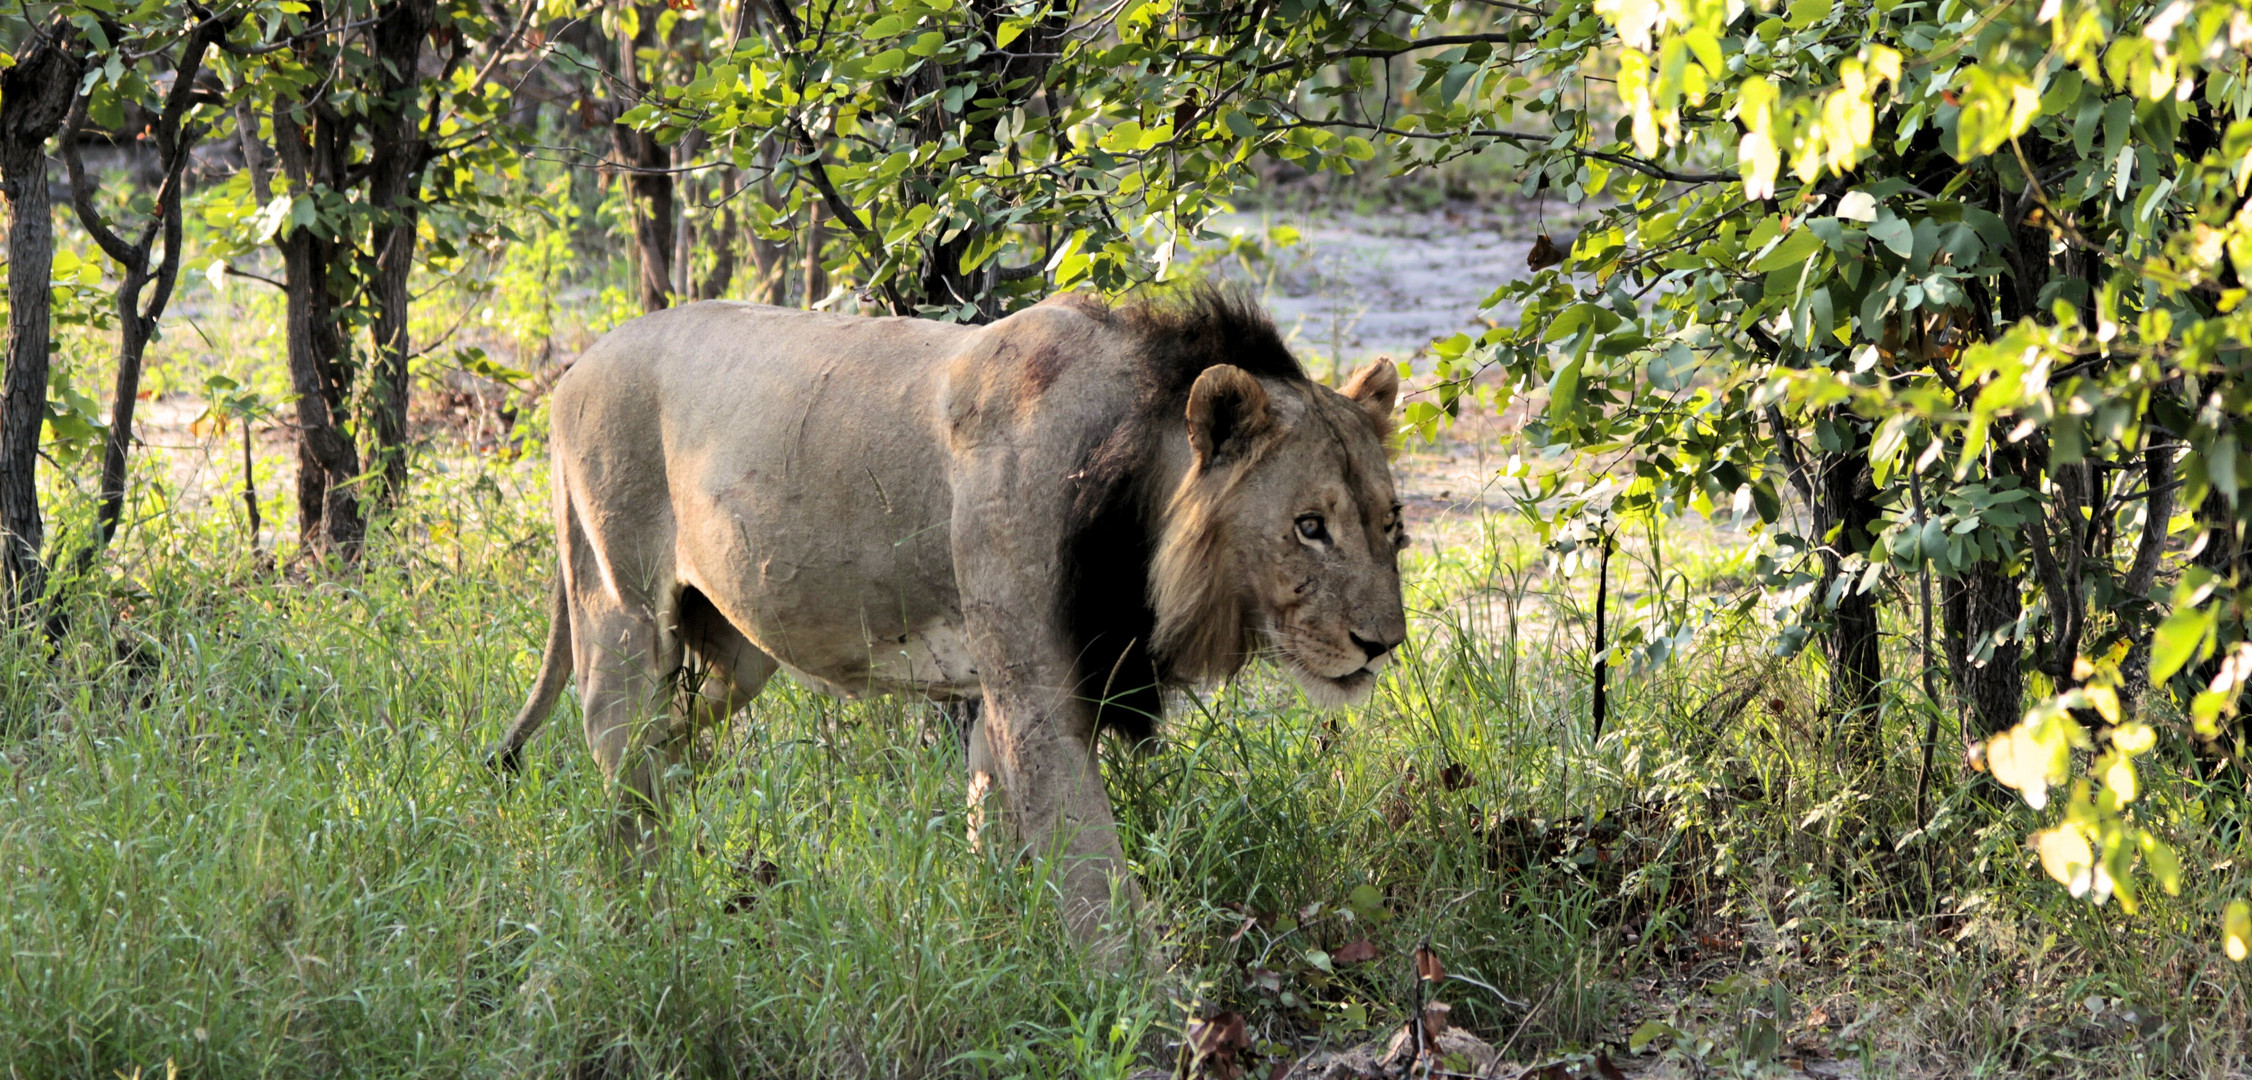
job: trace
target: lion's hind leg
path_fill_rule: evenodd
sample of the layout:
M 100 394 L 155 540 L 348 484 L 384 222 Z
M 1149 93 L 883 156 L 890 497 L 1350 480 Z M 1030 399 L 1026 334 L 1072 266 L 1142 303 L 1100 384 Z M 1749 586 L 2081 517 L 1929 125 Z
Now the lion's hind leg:
M 669 612 L 605 595 L 580 597 L 572 606 L 573 641 L 587 743 L 604 775 L 617 785 L 617 837 L 639 856 L 650 854 L 658 835 L 664 800 L 661 787 L 681 725 L 675 720 L 672 673 L 681 669 L 682 649 Z

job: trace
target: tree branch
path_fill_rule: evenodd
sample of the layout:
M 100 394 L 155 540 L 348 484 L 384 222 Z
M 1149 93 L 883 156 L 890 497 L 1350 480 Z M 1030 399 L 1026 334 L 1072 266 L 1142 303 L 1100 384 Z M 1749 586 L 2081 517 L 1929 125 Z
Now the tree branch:
M 1296 126 L 1333 127 L 1361 130 L 1410 139 L 1433 140 L 1456 135 L 1489 138 L 1519 146 L 1550 143 L 1554 137 L 1499 129 L 1472 129 L 1456 133 L 1410 131 L 1375 122 L 1342 120 L 1316 121 L 1292 111 Z M 1604 161 L 1663 180 L 1697 184 L 1734 181 L 1740 178 L 1736 174 L 1680 172 L 1639 158 L 1613 152 L 1589 150 L 1576 147 L 1556 148 L 1578 157 Z
M 1291 68 L 1310 61 L 1315 65 L 1354 58 L 1387 59 L 1423 49 L 1472 44 L 1519 44 L 1518 34 L 1513 31 L 1441 35 L 1410 41 L 1396 48 L 1355 47 L 1304 60 L 1293 59 L 1273 62 L 1255 69 L 1258 75 L 1265 75 Z
M 125 267 L 138 267 L 145 256 L 145 249 L 136 249 L 104 223 L 93 204 L 93 188 L 86 180 L 78 143 L 87 119 L 89 96 L 79 96 L 74 102 L 64 128 L 61 142 L 67 175 L 69 179 L 72 205 L 83 227 L 109 257 Z
M 844 199 L 829 177 L 819 155 L 819 145 L 799 120 L 793 117 L 789 122 L 801 143 L 813 157 L 804 172 L 822 196 L 833 217 L 846 226 L 880 267 L 883 259 L 883 241 L 868 226 L 848 200 Z M 913 310 L 898 293 L 895 285 L 887 279 L 878 284 L 895 315 L 912 315 Z

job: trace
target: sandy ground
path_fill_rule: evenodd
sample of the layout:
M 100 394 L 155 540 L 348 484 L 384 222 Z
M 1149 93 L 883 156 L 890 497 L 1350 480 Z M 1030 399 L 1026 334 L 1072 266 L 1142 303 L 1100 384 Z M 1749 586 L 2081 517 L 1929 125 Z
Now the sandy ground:
M 1421 354 L 1432 340 L 1516 318 L 1512 305 L 1483 311 L 1479 305 L 1495 288 L 1527 275 L 1526 258 L 1540 223 L 1506 209 L 1468 206 L 1433 211 L 1349 216 L 1228 215 L 1215 222 L 1215 231 L 1256 235 L 1276 225 L 1289 225 L 1300 233 L 1296 244 L 1274 248 L 1267 266 L 1227 265 L 1228 275 L 1260 289 L 1279 327 L 1319 370 L 1332 361 L 1348 368 L 1379 354 L 1407 360 Z

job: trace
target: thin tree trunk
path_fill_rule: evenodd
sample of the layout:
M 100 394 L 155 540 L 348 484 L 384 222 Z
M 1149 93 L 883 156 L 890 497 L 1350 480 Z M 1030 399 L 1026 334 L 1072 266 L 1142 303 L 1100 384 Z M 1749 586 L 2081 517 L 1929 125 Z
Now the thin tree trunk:
M 0 193 L 7 197 L 9 213 L 8 257 L 9 331 L 4 379 L 0 377 L 0 618 L 25 622 L 44 591 L 44 526 L 35 482 L 50 363 L 51 332 L 49 307 L 53 248 L 53 224 L 45 145 L 66 118 L 85 62 L 76 28 L 60 19 L 41 31 L 0 78 Z
M 2120 588 L 2127 602 L 2147 612 L 2146 598 L 2153 588 L 2166 543 L 2173 507 L 2174 449 L 2150 447 L 2144 452 L 2145 516 L 2134 559 Z M 2129 715 L 2138 713 L 2149 688 L 2150 645 L 2156 622 L 2147 615 L 2135 622 L 2130 650 L 2122 666 L 2121 703 Z M 2161 437 L 2155 432 L 2146 437 L 2157 442 Z
M 735 169 L 730 167 L 723 170 L 721 186 L 725 198 L 716 223 L 712 244 L 713 262 L 711 271 L 699 284 L 696 294 L 699 299 L 717 299 L 723 297 L 731 285 L 736 269 L 736 243 L 739 226 L 735 209 L 734 197 L 740 197 Z
M 675 227 L 674 272 L 673 294 L 680 297 L 695 298 L 696 288 L 693 273 L 693 253 L 697 236 L 696 224 L 688 218 L 685 209 L 693 194 L 676 199 L 678 214 Z
M 250 100 L 246 97 L 236 103 L 235 109 L 238 136 L 244 161 L 243 169 L 248 172 L 254 197 L 261 207 L 272 199 L 269 175 L 261 142 L 258 137 L 258 116 Z
M 611 131 L 614 147 L 625 170 L 627 187 L 634 214 L 634 231 L 638 262 L 638 293 L 645 313 L 663 309 L 672 303 L 672 271 L 676 207 L 670 156 L 653 135 L 613 121 Z M 638 98 L 647 85 L 638 75 L 636 52 L 656 46 L 656 12 L 643 8 L 633 40 L 617 42 L 617 76 Z M 631 105 L 619 103 L 616 111 L 621 114 Z
M 804 308 L 811 310 L 825 296 L 828 290 L 821 254 L 823 243 L 823 203 L 808 200 L 808 219 L 804 257 Z
M 357 451 L 343 425 L 353 374 L 345 357 L 338 303 L 328 280 L 341 254 L 335 241 L 321 238 L 309 228 L 290 226 L 278 242 L 286 270 L 285 332 L 299 443 L 298 503 L 302 541 L 309 550 L 355 558 L 366 531 L 355 487 L 360 471 Z M 342 145 L 348 142 L 341 117 L 325 115 L 316 89 L 307 99 L 277 99 L 274 116 L 277 149 L 295 190 L 304 193 L 318 183 L 343 186 Z
M 1942 585 L 1942 608 L 1948 663 L 1956 695 L 1966 718 L 1966 736 L 1982 738 L 2010 729 L 2022 718 L 2024 679 L 2021 664 L 2023 644 L 2013 631 L 2022 611 L 2020 582 L 1993 563 L 1980 563 L 1968 573 L 1947 578 Z
M 1607 719 L 1608 705 L 1607 687 L 1606 626 L 1608 583 L 1608 566 L 1613 548 L 1612 536 L 1606 531 L 1600 540 L 1599 571 L 1595 613 L 1595 657 L 1592 676 L 1592 719 L 1590 745 L 1599 742 Z
M 412 104 L 418 85 L 422 46 L 435 19 L 435 0 L 402 0 L 387 6 L 373 33 L 379 70 L 378 109 L 370 121 L 369 202 L 379 217 L 370 237 L 375 262 L 369 274 L 374 362 L 368 403 L 371 444 L 367 462 L 380 479 L 375 495 L 380 506 L 395 506 L 408 488 L 407 425 L 411 344 L 409 334 L 410 302 L 409 279 L 416 247 L 420 185 L 430 148 L 417 130 Z
M 1823 572 L 1817 596 L 1836 598 L 1830 613 L 1831 626 L 1824 639 L 1830 668 L 1827 710 L 1857 757 L 1873 754 L 1880 728 L 1880 691 L 1883 677 L 1875 594 L 1860 590 L 1858 580 L 1841 580 L 1845 554 L 1870 552 L 1874 527 L 1882 517 L 1865 447 L 1853 431 L 1851 421 L 1841 415 L 1835 418 L 1840 439 L 1854 439 L 1857 445 L 1821 455 L 1817 469 L 1814 531 L 1817 538 L 1829 537 L 1820 550 Z
M 186 125 L 186 116 L 192 107 L 195 83 L 208 51 L 233 25 L 212 19 L 201 24 L 182 44 L 164 106 L 150 131 L 156 144 L 161 176 L 153 214 L 130 243 L 103 222 L 93 203 L 93 186 L 84 170 L 76 141 L 86 121 L 87 99 L 81 98 L 72 111 L 65 138 L 65 163 L 71 186 L 73 207 L 83 228 L 122 269 L 116 296 L 119 334 L 112 412 L 101 464 L 95 537 L 78 555 L 81 568 L 87 567 L 114 538 L 124 511 L 127 468 L 145 350 L 168 304 L 177 280 L 183 240 L 183 200 L 186 173 L 194 146 L 208 129 L 206 124 Z M 152 250 L 160 235 L 164 246 L 161 260 L 151 266 Z
M 752 230 L 746 238 L 747 253 L 756 277 L 745 294 L 751 301 L 785 306 L 789 304 L 790 241 L 772 242 Z M 758 194 L 767 206 L 779 209 L 779 198 L 773 180 L 772 169 L 780 154 L 779 148 L 771 140 L 762 151 L 763 165 Z
M 253 449 L 253 418 L 246 415 L 241 418 L 243 437 L 243 469 L 244 477 L 243 498 L 247 513 L 249 546 L 254 553 L 258 550 L 262 521 L 255 485 Z

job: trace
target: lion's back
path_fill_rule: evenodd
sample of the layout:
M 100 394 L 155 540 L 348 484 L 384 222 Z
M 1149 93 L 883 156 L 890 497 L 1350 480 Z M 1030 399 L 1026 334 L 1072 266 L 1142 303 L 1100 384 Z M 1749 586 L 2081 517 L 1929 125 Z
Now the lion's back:
M 557 387 L 553 407 L 557 467 L 607 548 L 634 550 L 609 562 L 654 567 L 702 592 L 758 644 L 784 662 L 839 686 L 873 688 L 899 677 L 883 644 L 911 644 L 960 620 L 952 553 L 950 473 L 958 448 L 949 409 L 1009 355 L 982 347 L 991 328 L 810 313 L 740 303 L 708 302 L 641 317 L 614 330 L 586 353 Z

